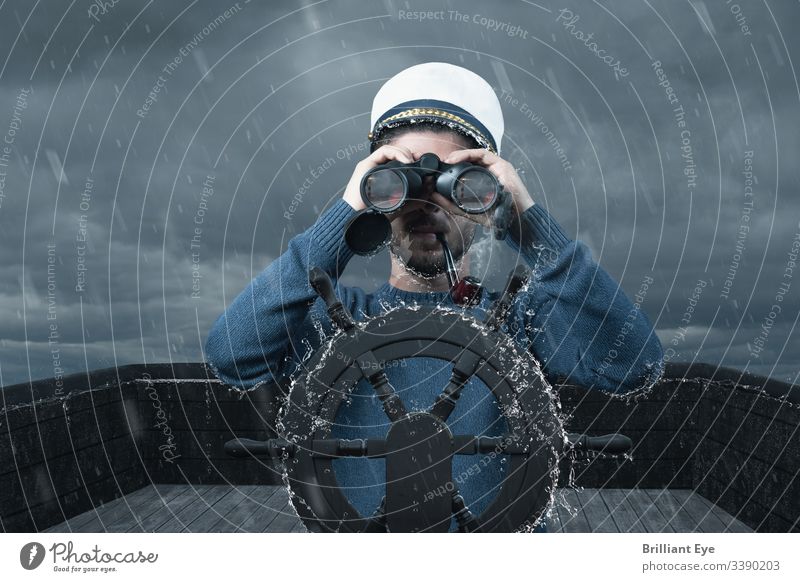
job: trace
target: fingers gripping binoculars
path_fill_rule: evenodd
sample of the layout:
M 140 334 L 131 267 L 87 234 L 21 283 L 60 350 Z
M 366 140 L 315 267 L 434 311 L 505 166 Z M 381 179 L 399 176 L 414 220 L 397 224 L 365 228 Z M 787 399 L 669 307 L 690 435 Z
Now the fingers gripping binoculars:
M 345 240 L 354 253 L 364 256 L 374 255 L 387 245 L 391 238 L 391 224 L 387 215 L 399 209 L 410 199 L 423 199 L 430 186 L 422 184 L 426 178 L 433 179 L 435 190 L 451 201 L 466 213 L 471 214 L 491 213 L 493 236 L 499 240 L 505 238 L 513 217 L 513 200 L 494 175 L 485 168 L 468 162 L 445 164 L 433 153 L 425 153 L 416 162 L 409 164 L 392 161 L 369 170 L 361 180 L 360 189 L 361 196 L 367 208 L 361 211 L 350 221 L 345 231 Z
M 362 179 L 360 189 L 362 200 L 368 208 L 381 213 L 389 213 L 397 210 L 411 199 L 423 199 L 427 188 L 423 183 L 426 178 L 431 177 L 434 181 L 434 190 L 453 202 L 463 211 L 470 214 L 479 214 L 491 211 L 505 197 L 502 186 L 494 175 L 485 168 L 468 162 L 453 164 L 445 164 L 434 153 L 427 153 L 422 155 L 418 161 L 408 164 L 392 161 L 369 170 Z

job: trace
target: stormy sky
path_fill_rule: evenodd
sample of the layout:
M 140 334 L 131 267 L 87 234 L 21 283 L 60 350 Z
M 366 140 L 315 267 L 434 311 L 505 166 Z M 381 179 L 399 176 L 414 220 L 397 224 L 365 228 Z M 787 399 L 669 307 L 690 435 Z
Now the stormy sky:
M 800 227 L 799 147 L 800 93 L 795 65 L 800 63 L 800 43 L 790 26 L 800 20 L 798 2 L 652 1 L 355 2 L 337 0 L 310 2 L 11 0 L 0 5 L 0 385 L 129 363 L 199 361 L 209 326 L 251 279 L 281 253 L 290 237 L 310 226 L 323 209 L 339 198 L 356 162 L 365 156 L 372 98 L 382 82 L 408 65 L 439 60 L 467 67 L 484 77 L 502 99 L 506 128 L 502 155 L 520 169 L 536 202 L 546 206 L 571 237 L 583 240 L 603 267 L 633 296 L 649 281 L 642 304 L 673 361 L 709 362 L 793 381 L 800 369 L 800 336 L 795 329 L 800 311 L 800 269 L 793 264 Z M 475 267 L 490 285 L 498 286 L 514 258 L 509 249 L 486 237 L 475 248 Z M 342 282 L 371 290 L 387 279 L 386 253 L 351 263 Z

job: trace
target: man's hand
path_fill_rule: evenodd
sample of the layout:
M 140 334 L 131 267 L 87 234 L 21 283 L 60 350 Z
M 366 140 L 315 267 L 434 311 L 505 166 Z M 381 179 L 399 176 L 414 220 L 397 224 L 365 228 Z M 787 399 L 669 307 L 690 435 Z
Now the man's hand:
M 360 190 L 360 186 L 362 178 L 370 169 L 393 160 L 408 164 L 415 162 L 414 152 L 405 147 L 390 144 L 386 144 L 375 150 L 370 156 L 359 162 L 356 166 L 351 178 L 346 187 L 343 198 L 352 208 L 358 211 L 365 209 L 366 207 L 361 197 Z
M 468 149 L 455 151 L 450 154 L 442 161 L 449 164 L 454 164 L 466 161 L 486 168 L 497 178 L 505 190 L 511 194 L 516 216 L 520 215 L 535 204 L 514 167 L 507 161 L 486 149 Z M 477 215 L 464 213 L 454 204 L 439 194 L 434 194 L 433 199 L 444 208 L 451 212 L 465 216 L 485 226 L 491 226 L 491 213 Z

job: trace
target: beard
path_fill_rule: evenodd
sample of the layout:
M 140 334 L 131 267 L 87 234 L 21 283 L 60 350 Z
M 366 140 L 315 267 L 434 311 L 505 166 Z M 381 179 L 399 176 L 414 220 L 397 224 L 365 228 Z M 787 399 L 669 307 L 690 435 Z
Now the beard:
M 465 219 L 463 223 L 459 220 L 449 220 L 445 222 L 427 217 L 423 214 L 406 216 L 400 225 L 394 226 L 389 250 L 403 265 L 412 274 L 425 278 L 433 278 L 446 272 L 447 267 L 441 243 L 433 232 L 424 232 L 434 230 L 444 237 L 456 262 L 460 260 L 471 245 L 475 234 L 475 224 Z

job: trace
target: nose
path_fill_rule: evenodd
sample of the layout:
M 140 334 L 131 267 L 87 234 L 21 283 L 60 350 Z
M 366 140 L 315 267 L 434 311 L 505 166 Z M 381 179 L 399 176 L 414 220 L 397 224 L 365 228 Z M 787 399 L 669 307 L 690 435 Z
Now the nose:
M 422 183 L 422 187 L 424 192 L 428 195 L 432 194 L 435 189 L 436 177 L 432 174 L 428 174 L 430 175 L 425 176 Z
M 441 209 L 439 205 L 431 200 L 431 196 L 435 191 L 435 186 L 436 180 L 435 176 L 429 175 L 423 178 L 421 186 L 415 197 L 414 197 L 422 209 L 427 212 L 432 213 L 437 212 Z

